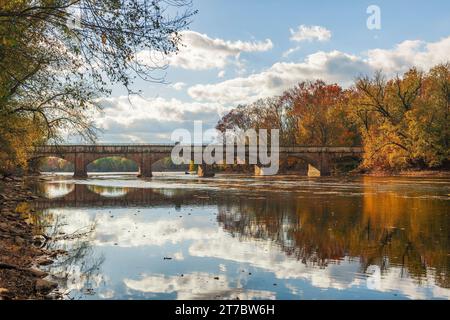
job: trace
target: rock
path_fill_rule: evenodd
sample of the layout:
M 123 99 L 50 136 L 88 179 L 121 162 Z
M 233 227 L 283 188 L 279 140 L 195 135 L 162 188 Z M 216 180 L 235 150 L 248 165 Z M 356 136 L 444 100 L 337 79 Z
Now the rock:
M 57 250 L 53 251 L 49 253 L 51 258 L 57 258 L 59 254 L 60 255 L 65 254 L 66 252 L 62 250 Z
M 0 199 L 9 200 L 9 198 L 4 194 L 0 194 Z
M 53 260 L 52 260 L 48 258 L 44 257 L 39 259 L 35 262 L 39 265 L 44 266 L 49 265 L 53 263 Z
M 47 280 L 41 279 L 37 279 L 35 283 L 35 290 L 40 293 L 43 294 L 47 294 L 49 293 L 53 290 L 57 288 L 57 284 L 53 282 Z
M 31 268 L 27 270 L 27 271 L 37 278 L 43 278 L 47 276 L 49 274 L 45 272 L 37 269 L 33 269 Z
M 26 240 L 19 236 L 15 236 L 14 240 L 17 245 L 21 246 L 26 244 L 27 242 Z

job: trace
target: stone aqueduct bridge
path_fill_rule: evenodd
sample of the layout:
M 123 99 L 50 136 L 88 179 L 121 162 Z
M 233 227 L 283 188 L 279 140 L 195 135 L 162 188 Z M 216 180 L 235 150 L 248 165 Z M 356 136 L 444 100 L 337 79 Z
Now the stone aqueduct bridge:
M 134 161 L 139 165 L 139 177 L 152 177 L 152 164 L 166 157 L 170 157 L 175 144 L 130 144 L 126 145 L 114 144 L 102 145 L 96 144 L 94 145 L 49 145 L 38 147 L 35 151 L 30 160 L 46 157 L 56 157 L 61 158 L 74 164 L 74 177 L 82 178 L 87 176 L 87 168 L 88 164 L 98 159 L 108 157 L 123 157 Z M 318 174 L 323 176 L 330 175 L 333 162 L 344 157 L 360 157 L 363 152 L 362 147 L 317 147 L 295 146 L 279 146 L 279 161 L 282 162 L 290 158 L 297 158 L 306 161 L 309 167 L 308 174 L 314 171 Z M 213 175 L 211 167 L 204 164 L 198 166 L 199 176 L 204 177 Z M 255 165 L 255 175 L 263 175 L 263 168 L 259 165 Z M 191 146 L 192 154 L 191 159 L 194 159 L 193 153 L 195 148 Z M 249 153 L 247 147 L 246 152 L 246 160 Z M 235 150 L 234 154 L 236 160 L 237 151 Z M 226 148 L 224 145 L 224 158 Z

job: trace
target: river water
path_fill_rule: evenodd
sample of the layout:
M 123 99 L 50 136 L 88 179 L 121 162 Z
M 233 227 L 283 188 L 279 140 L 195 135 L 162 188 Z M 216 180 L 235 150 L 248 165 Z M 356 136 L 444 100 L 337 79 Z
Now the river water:
M 47 197 L 34 203 L 37 212 L 33 218 L 37 234 L 47 234 L 52 238 L 43 244 L 50 249 L 63 249 L 68 252 L 48 268 L 66 298 L 73 299 L 450 299 L 450 178 L 377 177 L 311 178 L 296 176 L 257 177 L 241 175 L 219 175 L 208 180 L 182 174 L 163 174 L 146 181 L 125 174 L 92 176 L 86 180 L 75 180 L 67 176 L 54 176 L 36 186 L 36 192 Z

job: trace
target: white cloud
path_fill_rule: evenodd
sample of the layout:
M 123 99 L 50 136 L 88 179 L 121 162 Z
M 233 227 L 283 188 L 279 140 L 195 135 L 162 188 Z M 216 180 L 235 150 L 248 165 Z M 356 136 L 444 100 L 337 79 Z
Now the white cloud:
M 292 54 L 293 53 L 299 51 L 301 48 L 301 46 L 296 46 L 296 47 L 288 49 L 287 51 L 283 52 L 282 57 L 285 58 Z
M 191 97 L 200 101 L 213 101 L 232 104 L 252 102 L 257 99 L 279 94 L 284 90 L 302 81 L 321 79 L 328 82 L 337 83 L 345 87 L 351 85 L 355 78 L 363 74 L 372 74 L 375 70 L 383 69 L 390 77 L 396 73 L 401 73 L 413 66 L 426 70 L 436 64 L 449 61 L 448 52 L 450 52 L 450 36 L 437 42 L 427 43 L 420 41 L 405 41 L 391 49 L 375 49 L 367 51 L 364 55 L 355 55 L 337 51 L 326 52 L 320 51 L 309 55 L 301 62 L 278 62 L 262 72 L 252 74 L 246 77 L 239 77 L 214 84 L 199 84 L 189 88 L 188 92 Z
M 322 41 L 320 42 L 328 41 L 331 37 L 331 31 L 321 26 L 310 26 L 300 25 L 297 30 L 290 29 L 291 35 L 291 40 L 296 42 L 309 41 Z
M 401 43 L 394 47 L 394 49 L 374 49 L 368 51 L 368 62 L 373 69 L 381 69 L 386 72 L 390 73 L 403 72 L 412 66 L 416 66 L 422 69 L 426 70 L 439 63 L 450 61 L 450 37 L 447 37 L 435 42 L 428 43 L 420 40 L 408 40 Z
M 223 78 L 225 75 L 226 71 L 225 70 L 221 70 L 218 74 L 218 78 Z
M 217 102 L 206 103 L 192 102 L 183 102 L 177 99 L 152 98 L 137 96 L 119 96 L 117 97 L 104 98 L 97 100 L 103 107 L 102 116 L 97 118 L 96 125 L 105 132 L 100 137 L 101 141 L 109 142 L 114 141 L 119 142 L 124 141 L 128 142 L 132 141 L 137 142 L 170 142 L 170 136 L 173 130 L 180 128 L 190 129 L 195 120 L 203 121 L 205 128 L 214 127 L 217 122 L 220 118 L 228 109 Z
M 353 78 L 362 73 L 366 73 L 371 70 L 366 63 L 360 58 L 356 56 L 347 54 L 337 51 L 328 52 L 328 53 L 321 51 L 310 55 L 302 63 L 282 62 L 276 63 L 266 70 L 246 77 L 239 77 L 215 84 L 196 85 L 188 89 L 189 95 L 193 98 L 202 101 L 217 101 L 223 103 L 244 103 L 252 101 L 256 99 L 279 94 L 284 90 L 292 86 L 301 81 L 312 80 L 320 78 L 326 81 L 343 83 L 348 85 L 352 82 Z
M 175 83 L 170 85 L 172 88 L 178 91 L 182 90 L 186 85 L 186 83 L 182 82 L 177 82 Z
M 218 38 L 212 38 L 207 35 L 192 31 L 184 31 L 182 34 L 182 40 L 183 46 L 180 47 L 178 53 L 168 57 L 166 62 L 173 66 L 185 69 L 192 70 L 223 69 L 228 64 L 238 62 L 241 52 L 262 52 L 272 49 L 273 44 L 271 40 L 249 42 L 240 40 L 236 41 L 228 41 Z M 138 60 L 143 63 L 147 63 L 152 64 L 156 61 L 160 61 L 162 56 L 148 51 L 143 51 L 138 54 Z

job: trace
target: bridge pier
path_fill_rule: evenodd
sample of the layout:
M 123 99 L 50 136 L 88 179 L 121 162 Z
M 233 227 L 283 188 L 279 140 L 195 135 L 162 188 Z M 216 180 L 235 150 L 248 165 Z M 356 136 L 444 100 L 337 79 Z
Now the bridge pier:
M 139 162 L 139 173 L 138 177 L 146 178 L 150 178 L 153 176 L 152 173 L 152 168 L 153 160 L 150 154 L 145 153 L 140 157 Z
M 87 172 L 87 167 L 86 158 L 84 153 L 77 153 L 75 155 L 73 163 L 74 163 L 74 178 L 86 178 L 88 177 Z
M 214 173 L 211 165 L 201 164 L 202 165 L 198 165 L 198 177 L 214 177 L 215 175 L 215 173 Z
M 315 161 L 311 164 L 310 162 L 308 165 L 308 176 L 314 177 L 315 176 L 330 176 L 331 174 L 331 170 L 332 166 L 331 164 L 332 160 L 329 154 L 322 152 L 320 154 L 315 157 Z

